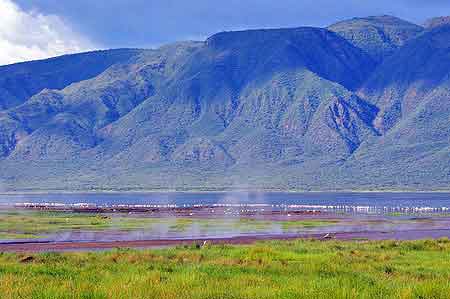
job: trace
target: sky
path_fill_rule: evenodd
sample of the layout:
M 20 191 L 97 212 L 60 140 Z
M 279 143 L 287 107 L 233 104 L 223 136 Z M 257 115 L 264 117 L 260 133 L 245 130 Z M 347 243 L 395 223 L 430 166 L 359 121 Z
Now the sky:
M 269 0 L 0 0 L 0 65 L 21 61 L 25 61 L 90 50 L 128 47 L 135 48 L 152 48 L 171 42 L 183 40 L 203 40 L 214 33 L 222 31 L 246 29 L 310 26 L 325 26 L 347 18 L 389 14 L 420 24 L 430 17 L 450 15 L 450 0 Z

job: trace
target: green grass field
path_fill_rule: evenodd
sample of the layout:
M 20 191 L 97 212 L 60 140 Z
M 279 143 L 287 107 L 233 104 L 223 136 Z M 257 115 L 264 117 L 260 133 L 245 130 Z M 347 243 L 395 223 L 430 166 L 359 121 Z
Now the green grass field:
M 208 298 L 359 298 L 450 298 L 450 241 L 446 239 L 431 241 L 398 242 L 390 241 L 377 242 L 301 241 L 278 241 L 237 246 L 225 245 L 207 245 L 201 248 L 194 246 L 142 251 L 134 250 L 115 250 L 106 252 L 21 254 L 4 253 L 0 255 L 0 295 L 1 299 L 36 298 L 115 298 L 119 299 L 160 298 Z

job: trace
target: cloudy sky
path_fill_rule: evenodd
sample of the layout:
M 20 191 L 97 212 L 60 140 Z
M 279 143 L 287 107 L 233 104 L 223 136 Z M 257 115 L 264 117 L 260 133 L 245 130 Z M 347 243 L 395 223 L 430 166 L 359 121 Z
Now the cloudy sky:
M 173 41 L 190 39 L 201 40 L 218 31 L 254 28 L 313 26 L 325 26 L 339 20 L 359 16 L 390 14 L 418 23 L 423 23 L 428 17 L 450 15 L 450 0 L 269 0 L 81 0 L 0 0 L 0 65 L 19 61 L 23 61 L 88 50 L 124 47 L 153 47 Z

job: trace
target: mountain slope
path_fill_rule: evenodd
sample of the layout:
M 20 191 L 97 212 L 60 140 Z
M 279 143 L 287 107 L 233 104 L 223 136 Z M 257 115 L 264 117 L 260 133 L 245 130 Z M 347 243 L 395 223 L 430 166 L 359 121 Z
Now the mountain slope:
M 374 122 L 374 126 L 383 134 L 379 137 L 369 138 L 356 152 L 346 166 L 351 168 L 350 173 L 355 174 L 363 170 L 372 177 L 380 178 L 385 186 L 396 185 L 401 185 L 413 187 L 429 184 L 444 189 L 448 185 L 450 174 L 450 167 L 448 161 L 450 138 L 450 58 L 450 26 L 441 26 L 428 31 L 410 42 L 382 64 L 374 73 L 362 90 L 361 95 L 379 107 L 380 111 Z M 392 174 L 386 177 L 386 173 Z
M 77 122 L 82 123 L 86 134 L 90 134 L 89 139 L 99 139 L 96 135 L 97 130 L 124 116 L 140 103 L 153 94 L 161 76 L 160 72 L 161 54 L 157 51 L 150 51 L 130 59 L 125 63 L 117 63 L 95 78 L 75 83 L 61 90 L 55 90 L 45 89 L 32 97 L 23 104 L 0 114 L 0 156 L 6 157 L 16 149 L 27 148 L 37 148 L 31 145 L 37 142 L 33 139 L 35 131 L 48 129 L 56 134 L 59 130 L 54 130 L 58 125 L 62 124 L 61 132 L 65 132 L 64 128 L 67 123 L 72 123 L 71 119 L 76 119 Z M 32 156 L 52 159 L 52 155 L 46 155 L 44 150 L 44 155 L 33 154 Z M 143 58 L 150 63 L 143 65 L 141 62 Z M 65 136 L 70 139 L 74 136 Z M 93 145 L 98 142 L 89 142 Z M 157 63 L 153 65 L 155 58 Z M 60 120 L 53 122 L 55 118 Z
M 450 73 L 450 26 L 441 26 L 426 32 L 408 43 L 394 55 L 386 60 L 383 64 L 379 66 L 362 88 L 360 92 L 361 97 L 368 99 L 380 108 L 380 113 L 377 118 L 375 125 L 380 131 L 386 131 L 391 128 L 403 117 L 414 111 L 427 95 L 443 84 L 445 85 Z
M 448 27 L 440 26 L 427 30 L 398 19 L 384 16 L 352 20 L 332 26 L 339 34 L 326 29 L 305 27 L 289 29 L 255 30 L 217 33 L 203 42 L 183 42 L 136 53 L 127 59 L 111 65 L 95 76 L 57 88 L 46 86 L 18 105 L 0 112 L 0 186 L 9 190 L 40 189 L 88 190 L 93 189 L 197 189 L 246 188 L 319 190 L 366 189 L 430 189 L 443 188 L 450 183 L 448 158 L 450 137 L 450 67 L 448 63 L 450 36 Z
M 364 72 L 369 73 L 367 62 L 371 60 L 361 52 L 331 32 L 308 28 L 290 30 L 259 31 L 226 33 L 210 38 L 204 46 L 195 51 L 178 73 L 168 80 L 163 90 L 159 90 L 125 117 L 105 128 L 103 137 L 119 146 L 107 146 L 115 149 L 138 141 L 142 149 L 142 138 L 168 143 L 164 148 L 166 159 L 183 143 L 190 143 L 206 138 L 211 142 L 218 144 L 237 162 L 268 159 L 275 154 L 275 159 L 281 159 L 280 147 L 285 147 L 283 139 L 296 138 L 297 149 L 306 135 L 309 125 L 314 125 L 315 112 L 322 102 L 330 103 L 351 99 L 351 93 L 342 86 L 321 78 L 315 72 L 321 73 L 325 77 L 334 76 L 343 83 L 353 77 L 352 82 L 357 82 Z M 336 137 L 336 142 L 342 142 L 342 154 L 346 155 L 350 151 L 346 142 L 357 137 Z M 355 101 L 357 108 L 372 110 Z M 266 49 L 262 48 L 263 43 L 272 45 Z M 340 58 L 344 57 L 350 58 L 346 63 Z M 325 114 L 327 110 L 323 108 L 320 112 Z
M 380 62 L 387 57 L 395 53 L 398 48 L 402 46 L 410 39 L 416 36 L 423 31 L 422 27 L 392 16 L 374 16 L 376 17 L 356 18 L 336 23 L 328 27 L 328 29 L 335 32 L 343 37 L 356 46 L 362 49 L 370 55 L 376 62 Z
M 117 63 L 124 62 L 142 52 L 144 50 L 124 49 L 99 51 L 69 55 L 43 60 L 15 64 L 4 66 L 0 66 L 0 110 L 8 109 L 20 105 L 32 96 L 44 89 L 61 89 L 73 83 L 88 79 L 97 76 L 110 66 Z
M 450 24 L 450 16 L 447 16 L 443 17 L 438 17 L 430 19 L 425 22 L 424 27 L 428 29 L 432 29 L 437 27 Z

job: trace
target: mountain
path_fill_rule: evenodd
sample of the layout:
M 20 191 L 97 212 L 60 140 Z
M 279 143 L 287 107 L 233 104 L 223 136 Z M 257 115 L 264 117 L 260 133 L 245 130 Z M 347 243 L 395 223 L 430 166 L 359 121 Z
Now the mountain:
M 360 147 L 349 163 L 367 170 L 371 173 L 377 172 L 376 176 L 380 176 L 384 173 L 392 173 L 392 179 L 382 178 L 392 185 L 401 184 L 420 185 L 425 182 L 443 189 L 447 187 L 450 174 L 449 154 L 450 146 L 450 25 L 432 28 L 408 43 L 395 54 L 389 58 L 378 68 L 360 91 L 360 95 L 378 107 L 380 111 L 374 122 L 375 128 L 382 134 L 378 137 L 367 140 L 365 144 Z
M 143 50 L 125 49 L 117 49 L 119 50 L 98 51 L 73 55 L 69 55 L 48 59 L 2 66 L 0 68 L 0 110 L 11 108 L 21 104 L 37 93 L 46 88 L 51 89 L 61 89 L 73 83 L 88 79 L 98 75 L 114 64 L 126 61 Z
M 348 20 L 334 25 L 327 29 L 307 27 L 226 32 L 215 34 L 203 42 L 181 42 L 150 50 L 114 50 L 98 53 L 89 53 L 9 66 L 9 80 L 20 81 L 21 70 L 27 69 L 29 81 L 39 90 L 25 98 L 19 89 L 10 89 L 11 99 L 23 98 L 0 112 L 0 188 L 7 190 L 67 190 L 218 189 L 229 188 L 298 190 L 391 189 L 431 190 L 448 186 L 450 174 L 446 161 L 450 149 L 449 114 L 450 67 L 448 58 L 450 38 L 448 26 L 427 29 L 390 16 Z M 57 71 L 65 73 L 63 82 L 58 80 Z M 44 66 L 32 71 L 39 62 Z M 66 69 L 64 60 L 71 61 Z M 83 74 L 75 74 L 81 67 Z
M 427 20 L 424 25 L 425 28 L 430 29 L 444 25 L 446 25 L 450 24 L 450 16 L 447 16 L 443 17 L 437 17 Z
M 375 126 L 382 131 L 386 131 L 390 129 L 403 118 L 415 112 L 418 106 L 422 103 L 434 92 L 445 87 L 447 83 L 447 79 L 450 73 L 450 25 L 433 28 L 425 32 L 413 40 L 408 43 L 395 54 L 378 67 L 360 90 L 360 96 L 368 99 L 380 108 L 380 112 L 375 122 Z
M 337 33 L 346 39 L 354 45 L 366 51 L 375 61 L 380 62 L 385 58 L 395 53 L 397 49 L 404 45 L 407 41 L 416 36 L 425 29 L 421 26 L 390 16 L 373 16 L 375 17 L 357 18 L 336 23 L 328 27 L 328 29 Z

